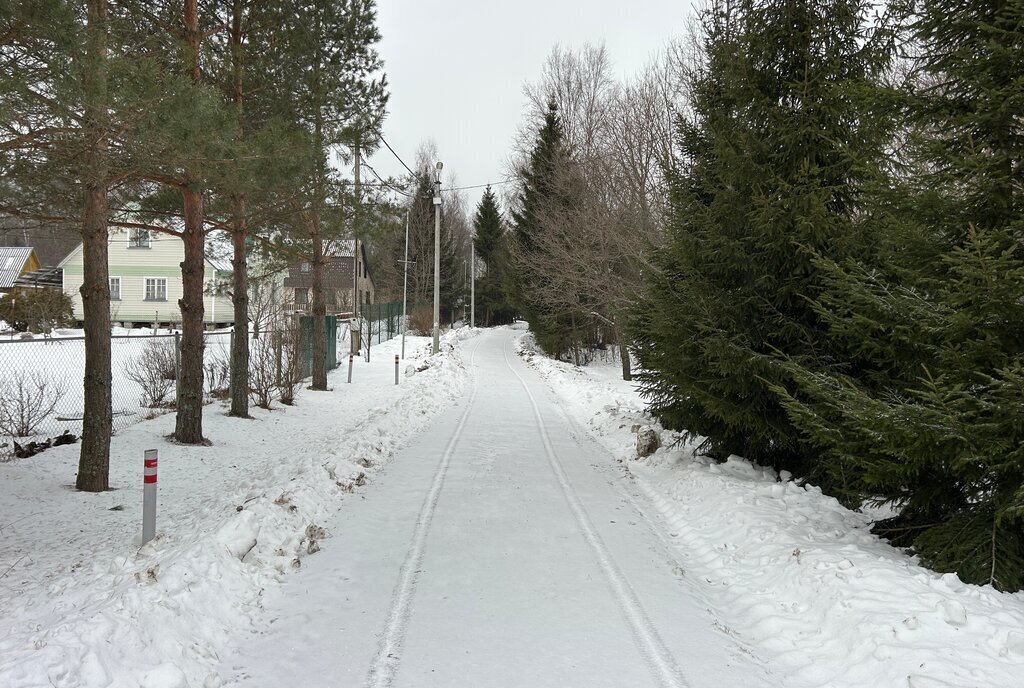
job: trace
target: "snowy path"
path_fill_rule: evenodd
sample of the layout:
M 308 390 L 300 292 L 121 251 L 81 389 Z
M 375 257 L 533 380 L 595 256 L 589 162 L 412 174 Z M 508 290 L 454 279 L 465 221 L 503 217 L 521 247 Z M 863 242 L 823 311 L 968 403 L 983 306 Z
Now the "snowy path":
M 265 630 L 238 640 L 219 671 L 229 686 L 508 687 L 638 687 L 767 686 L 781 683 L 722 631 L 701 604 L 664 533 L 644 512 L 654 513 L 617 463 L 567 421 L 538 375 L 513 354 L 514 331 L 490 330 L 463 345 L 473 380 L 462 403 L 441 416 L 380 475 L 360 499 L 348 503 L 327 526 L 331 536 L 301 570 L 264 597 Z

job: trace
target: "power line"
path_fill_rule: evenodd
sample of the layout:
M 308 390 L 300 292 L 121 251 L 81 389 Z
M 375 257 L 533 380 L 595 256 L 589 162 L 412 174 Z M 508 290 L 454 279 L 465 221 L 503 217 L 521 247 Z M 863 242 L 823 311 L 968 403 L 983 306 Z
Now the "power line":
M 394 186 L 382 179 L 375 169 L 367 162 L 363 159 L 362 164 L 371 171 L 371 172 L 377 179 L 380 183 L 380 185 L 408 198 L 415 198 L 414 194 L 408 193 Z
M 416 175 L 417 176 L 402 159 L 395 151 L 381 134 L 380 139 L 388 149 L 395 157 L 415 179 Z
M 450 191 L 472 189 L 481 188 L 506 184 L 514 182 L 518 180 L 511 179 L 507 179 L 502 181 L 466 186 L 450 187 L 444 190 Z

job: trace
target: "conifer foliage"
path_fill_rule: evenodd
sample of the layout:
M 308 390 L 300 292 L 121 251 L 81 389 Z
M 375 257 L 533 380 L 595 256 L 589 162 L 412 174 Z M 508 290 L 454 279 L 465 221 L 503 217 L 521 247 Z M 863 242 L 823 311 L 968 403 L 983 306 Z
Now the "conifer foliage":
M 775 0 L 767 2 L 715 2 L 703 16 L 705 62 L 693 79 L 693 116 L 680 121 L 678 136 L 681 161 L 670 180 L 672 211 L 669 242 L 656 253 L 644 300 L 636 310 L 632 331 L 643 373 L 640 378 L 653 410 L 666 425 L 705 439 L 703 449 L 718 455 L 734 453 L 806 474 L 813 472 L 813 454 L 789 419 L 774 388 L 793 386 L 772 362 L 776 356 L 825 361 L 835 354 L 824 325 L 807 300 L 822 289 L 822 277 L 812 258 L 816 252 L 838 257 L 855 251 L 865 232 L 856 220 L 866 179 L 863 163 L 879 156 L 883 129 L 865 115 L 862 99 L 885 60 L 863 28 L 868 3 L 857 0 Z
M 478 205 L 474 221 L 475 236 L 474 241 L 477 260 L 483 263 L 483 274 L 477 276 L 476 295 L 481 326 L 491 326 L 511 323 L 514 315 L 513 309 L 507 298 L 505 290 L 508 255 L 504 226 L 496 196 L 488 185 Z
M 1024 4 L 938 1 L 905 6 L 910 31 L 920 47 L 912 86 L 904 96 L 910 127 L 908 162 L 912 172 L 901 179 L 889 231 L 872 261 L 821 262 L 830 275 L 829 286 L 815 305 L 836 335 L 848 342 L 859 363 L 843 374 L 789 361 L 784 365 L 798 378 L 804 400 L 786 399 L 794 420 L 824 452 L 827 470 L 843 477 L 849 493 L 896 504 L 900 514 L 877 528 L 898 544 L 912 546 L 929 566 L 958 572 L 963 580 L 1010 589 L 1024 588 L 1024 395 L 1024 140 L 1020 132 L 1024 92 Z
M 538 267 L 537 257 L 542 250 L 539 244 L 544 227 L 545 216 L 556 213 L 555 209 L 563 200 L 563 193 L 558 182 L 559 172 L 568 155 L 563 142 L 563 130 L 555 102 L 550 102 L 525 169 L 520 172 L 521 186 L 516 206 L 511 212 L 513 228 L 511 248 L 515 269 L 509 273 L 508 286 L 511 300 L 520 314 L 528 321 L 538 343 L 545 351 L 558 358 L 571 347 L 575 315 L 556 308 L 545 301 L 546 286 L 553 276 Z

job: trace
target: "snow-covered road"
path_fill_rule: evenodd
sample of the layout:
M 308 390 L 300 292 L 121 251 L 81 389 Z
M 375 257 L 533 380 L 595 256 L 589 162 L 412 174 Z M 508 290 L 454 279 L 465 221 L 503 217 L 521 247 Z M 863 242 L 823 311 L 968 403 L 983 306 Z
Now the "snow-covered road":
M 330 535 L 321 552 L 281 586 L 266 592 L 263 630 L 238 640 L 219 670 L 229 686 L 273 686 L 543 687 L 756 686 L 780 685 L 762 664 L 720 629 L 685 575 L 686 563 L 678 561 L 650 508 L 620 464 L 568 420 L 538 374 L 513 353 L 515 331 L 489 330 L 462 345 L 472 381 L 462 402 L 441 416 L 394 459 L 359 500 L 350 501 L 327 526 Z

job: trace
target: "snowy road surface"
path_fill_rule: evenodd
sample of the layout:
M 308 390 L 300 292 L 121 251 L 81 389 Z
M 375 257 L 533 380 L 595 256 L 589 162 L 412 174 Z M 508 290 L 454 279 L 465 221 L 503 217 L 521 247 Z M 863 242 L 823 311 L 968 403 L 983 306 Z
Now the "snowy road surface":
M 321 551 L 283 585 L 266 593 L 264 630 L 238 641 L 219 671 L 229 686 L 503 687 L 681 687 L 779 685 L 766 668 L 719 628 L 686 578 L 685 562 L 678 561 L 648 506 L 620 465 L 574 426 L 560 410 L 540 377 L 513 353 L 514 331 L 490 330 L 463 344 L 472 379 L 465 398 L 402 451 L 363 496 L 337 513 Z

